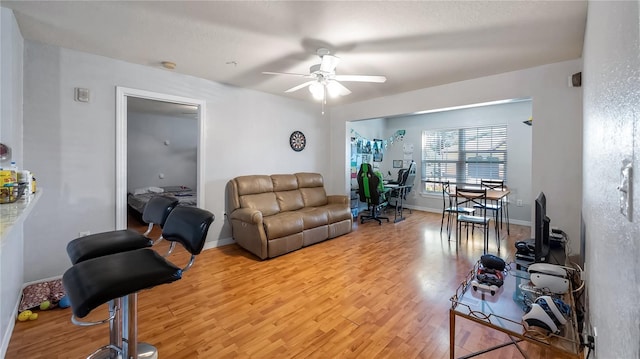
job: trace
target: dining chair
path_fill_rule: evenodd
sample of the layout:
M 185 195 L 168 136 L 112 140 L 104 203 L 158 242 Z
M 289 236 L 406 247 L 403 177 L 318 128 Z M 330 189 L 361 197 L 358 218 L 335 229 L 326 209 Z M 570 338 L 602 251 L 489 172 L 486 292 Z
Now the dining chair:
M 443 209 L 441 221 L 441 227 L 440 232 L 442 233 L 444 222 L 445 214 L 447 217 L 447 235 L 450 240 L 452 217 L 456 215 L 461 214 L 471 215 L 475 212 L 475 208 L 469 207 L 460 207 L 456 206 L 455 199 L 455 194 L 451 194 L 451 185 L 449 181 L 444 181 L 440 183 L 442 188 Z
M 468 240 L 468 225 L 482 227 L 483 235 L 484 253 L 487 253 L 489 241 L 489 226 L 491 218 L 487 216 L 487 210 L 481 210 L 482 215 L 472 214 L 473 215 L 459 213 L 457 217 L 456 237 L 460 242 L 463 224 L 467 225 L 466 230 Z M 456 187 L 455 195 L 457 208 L 486 208 L 487 196 L 487 189 L 482 189 L 460 188 Z M 496 229 L 496 234 L 498 249 L 498 253 L 500 250 L 500 244 Z
M 508 195 L 500 199 L 495 201 L 491 200 L 487 204 L 485 209 L 494 212 L 495 221 L 495 225 L 501 229 L 504 222 L 503 218 L 506 218 L 507 235 L 511 234 L 510 233 L 509 223 L 508 208 Z M 503 191 L 506 189 L 505 185 L 504 180 L 481 180 L 481 189 L 484 188 L 488 190 Z

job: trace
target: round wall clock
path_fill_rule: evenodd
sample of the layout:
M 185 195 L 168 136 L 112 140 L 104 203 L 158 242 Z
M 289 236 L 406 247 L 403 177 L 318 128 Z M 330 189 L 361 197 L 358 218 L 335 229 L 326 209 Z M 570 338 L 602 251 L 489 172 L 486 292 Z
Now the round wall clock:
M 304 134 L 300 131 L 294 131 L 290 136 L 290 145 L 293 150 L 297 152 L 301 151 L 305 148 L 306 144 L 306 139 Z

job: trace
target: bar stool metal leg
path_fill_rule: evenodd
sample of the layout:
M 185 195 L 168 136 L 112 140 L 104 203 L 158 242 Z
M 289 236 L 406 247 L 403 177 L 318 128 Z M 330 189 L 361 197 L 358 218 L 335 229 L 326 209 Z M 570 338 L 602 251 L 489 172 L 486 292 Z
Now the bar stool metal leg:
M 123 352 L 126 356 L 125 359 L 158 359 L 158 352 L 156 347 L 148 343 L 137 341 L 137 332 L 138 328 L 137 323 L 137 293 L 133 293 L 123 298 L 122 325 L 122 332 L 127 334 L 122 343 Z

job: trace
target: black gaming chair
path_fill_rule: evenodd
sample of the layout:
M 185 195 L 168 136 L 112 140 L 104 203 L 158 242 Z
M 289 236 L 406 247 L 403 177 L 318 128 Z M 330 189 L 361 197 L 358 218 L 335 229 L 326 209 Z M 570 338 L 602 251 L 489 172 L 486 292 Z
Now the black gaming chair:
M 380 212 L 387 204 L 384 194 L 380 189 L 382 181 L 381 175 L 375 173 L 369 164 L 363 163 L 360 168 L 357 179 L 359 188 L 359 193 L 360 201 L 366 202 L 370 213 L 369 215 L 362 214 L 360 217 L 360 222 L 363 223 L 369 220 L 376 220 L 381 226 L 382 222 L 381 219 L 386 219 L 388 223 L 390 218 L 378 215 Z

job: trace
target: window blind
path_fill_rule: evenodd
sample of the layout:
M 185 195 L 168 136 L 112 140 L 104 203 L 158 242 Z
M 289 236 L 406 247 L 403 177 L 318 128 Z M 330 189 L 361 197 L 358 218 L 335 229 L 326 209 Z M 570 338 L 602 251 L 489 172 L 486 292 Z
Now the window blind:
M 506 180 L 507 166 L 507 125 L 493 125 L 495 126 L 459 128 L 440 130 L 424 130 L 422 138 L 422 179 L 426 191 L 439 190 L 428 183 L 447 181 L 458 184 L 479 184 L 481 179 L 489 179 Z

